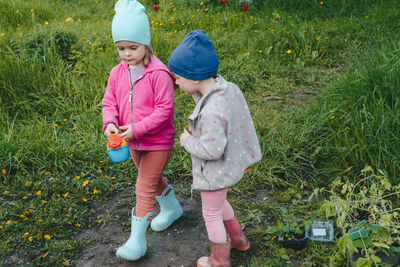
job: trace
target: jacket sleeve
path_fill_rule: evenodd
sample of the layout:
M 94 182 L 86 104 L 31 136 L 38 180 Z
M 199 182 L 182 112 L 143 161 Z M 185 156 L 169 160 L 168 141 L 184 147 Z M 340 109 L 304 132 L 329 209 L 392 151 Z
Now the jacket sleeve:
M 227 138 L 225 128 L 225 124 L 224 119 L 218 116 L 214 115 L 208 116 L 202 116 L 199 127 L 200 135 L 199 137 L 191 136 L 188 137 L 185 142 L 184 147 L 191 155 L 204 160 L 218 160 L 224 153 L 225 148 L 227 143 Z
M 107 86 L 106 91 L 102 100 L 102 104 L 103 124 L 103 132 L 104 132 L 108 124 L 112 122 L 113 123 L 118 127 L 119 127 L 119 122 L 118 124 L 119 119 L 118 106 L 115 91 L 116 87 L 115 78 L 115 69 L 113 69 L 110 74 Z
M 154 94 L 154 110 L 151 114 L 144 118 L 140 121 L 132 124 L 132 128 L 136 138 L 139 139 L 146 134 L 152 134 L 156 133 L 165 127 L 166 124 L 173 118 L 174 114 L 174 106 L 175 102 L 174 93 L 174 82 L 171 76 L 167 72 L 163 71 L 157 71 L 152 73 L 151 82 L 153 86 Z

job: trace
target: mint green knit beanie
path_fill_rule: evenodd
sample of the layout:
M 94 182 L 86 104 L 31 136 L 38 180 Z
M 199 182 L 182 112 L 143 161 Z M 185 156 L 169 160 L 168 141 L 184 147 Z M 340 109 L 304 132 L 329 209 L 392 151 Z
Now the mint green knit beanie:
M 150 46 L 150 37 L 149 22 L 147 17 L 145 13 L 145 7 L 136 0 L 119 0 L 116 4 L 114 9 L 116 13 L 113 19 L 112 24 L 112 36 L 115 43 L 119 41 L 131 41 L 145 45 Z

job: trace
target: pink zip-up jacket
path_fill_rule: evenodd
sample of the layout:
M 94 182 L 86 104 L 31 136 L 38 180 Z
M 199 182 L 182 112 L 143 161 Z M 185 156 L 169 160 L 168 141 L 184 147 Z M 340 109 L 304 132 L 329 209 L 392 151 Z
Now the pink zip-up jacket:
M 122 62 L 112 69 L 110 73 L 107 87 L 102 101 L 103 127 L 103 133 L 107 125 L 112 122 L 118 127 L 124 125 L 131 125 L 135 136 L 134 140 L 129 142 L 130 148 L 136 150 L 143 150 L 147 151 L 156 150 L 166 150 L 172 148 L 174 144 L 175 128 L 173 123 L 174 119 L 174 78 L 172 74 L 164 64 L 157 57 L 152 56 L 151 61 L 136 81 L 132 81 L 134 87 L 131 87 L 128 63 Z

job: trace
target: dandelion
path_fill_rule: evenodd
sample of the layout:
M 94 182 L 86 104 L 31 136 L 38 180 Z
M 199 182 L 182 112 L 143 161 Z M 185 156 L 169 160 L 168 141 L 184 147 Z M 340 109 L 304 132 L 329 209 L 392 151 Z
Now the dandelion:
M 280 16 L 280 14 L 278 12 L 276 15 L 276 18 L 279 18 Z
M 366 190 L 367 189 L 365 185 L 363 188 L 363 190 Z
M 69 17 L 65 19 L 65 22 L 69 22 L 73 21 L 73 18 L 71 17 Z
M 45 25 L 49 25 L 49 22 L 47 21 L 45 21 Z
M 368 19 L 370 17 L 366 16 L 365 15 L 365 19 Z
M 33 13 L 34 11 L 33 7 L 30 11 Z
M 47 257 L 47 256 L 49 252 L 47 252 L 41 257 L 43 258 Z
M 336 116 L 331 116 L 330 118 L 332 121 L 335 117 Z
M 321 2 L 318 3 L 321 5 L 323 5 L 325 3 L 321 1 Z
M 84 188 L 88 183 L 90 181 L 86 180 L 85 180 L 82 185 Z
M 82 226 L 78 223 L 74 224 L 77 226 L 75 227 L 79 227 L 78 228 Z
M 4 35 L 5 37 L 5 33 L 1 33 L 0 35 L 3 37 Z
M 257 51 L 261 54 L 263 51 L 261 50 Z
M 16 13 L 19 13 L 19 10 L 17 8 Z
M 39 219 L 38 222 L 43 222 L 43 219 Z
M 20 27 L 20 24 L 18 22 L 17 27 Z
M 98 161 L 101 163 L 104 163 L 104 161 L 102 160 Z
M 276 236 L 273 236 L 271 239 L 272 241 L 276 239 Z
M 317 36 L 316 39 L 316 40 L 320 40 L 321 36 Z
M 66 122 L 68 120 L 66 118 L 62 121 Z
M 51 236 L 47 234 L 43 236 L 45 237 L 44 238 L 48 240 L 52 239 L 51 238 Z
M 98 194 L 99 192 L 99 190 L 95 189 L 93 190 L 93 194 Z
M 25 236 L 29 235 L 29 232 L 25 232 L 27 233 L 24 233 L 24 237 Z
M 24 200 L 28 199 L 27 198 L 27 196 L 25 195 L 21 198 Z
M 99 225 L 102 221 L 102 219 L 99 219 L 97 222 Z
M 65 260 L 64 263 L 64 265 L 69 265 L 69 260 Z
M 10 220 L 9 219 L 6 223 L 7 226 L 9 224 L 13 221 Z
M 9 195 L 10 192 L 6 190 L 3 192 L 5 195 Z
M 204 3 L 202 2 L 200 2 L 200 5 L 204 5 Z
M 76 179 L 79 180 L 80 178 L 80 176 L 76 176 Z
M 42 204 L 46 204 L 47 202 L 48 201 L 42 200 Z
M 7 173 L 5 169 L 2 169 L 1 173 L 2 171 L 2 174 L 6 175 Z
M 56 127 L 58 127 L 58 124 L 56 123 L 53 125 Z
M 64 195 L 64 197 L 67 197 L 69 194 L 69 192 L 66 192 Z
M 102 170 L 100 168 L 97 172 L 101 174 L 102 172 Z
M 287 50 L 286 52 L 287 54 L 291 54 L 292 52 L 292 50 Z
M 28 237 L 29 242 L 32 242 L 33 241 L 33 237 L 31 236 Z
M 41 195 L 42 191 L 40 190 L 36 192 L 36 195 L 39 196 Z

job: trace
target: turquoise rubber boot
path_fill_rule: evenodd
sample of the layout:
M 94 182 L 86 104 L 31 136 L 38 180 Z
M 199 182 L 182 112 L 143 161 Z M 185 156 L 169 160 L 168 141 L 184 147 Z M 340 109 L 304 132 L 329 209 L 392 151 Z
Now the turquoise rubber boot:
M 157 231 L 162 231 L 166 229 L 176 220 L 184 213 L 181 206 L 177 200 L 173 189 L 172 185 L 168 185 L 161 195 L 155 197 L 158 202 L 160 206 L 160 211 L 159 215 L 154 218 L 151 222 L 151 226 L 152 230 Z M 168 195 L 164 195 L 169 191 Z
M 134 216 L 135 212 L 135 206 L 132 210 L 131 229 L 131 233 L 129 238 L 127 242 L 122 246 L 117 249 L 116 256 L 128 260 L 133 261 L 137 260 L 146 254 L 147 246 L 146 231 L 150 223 L 148 220 L 148 218 L 153 216 L 153 212 L 148 213 L 144 218 Z

